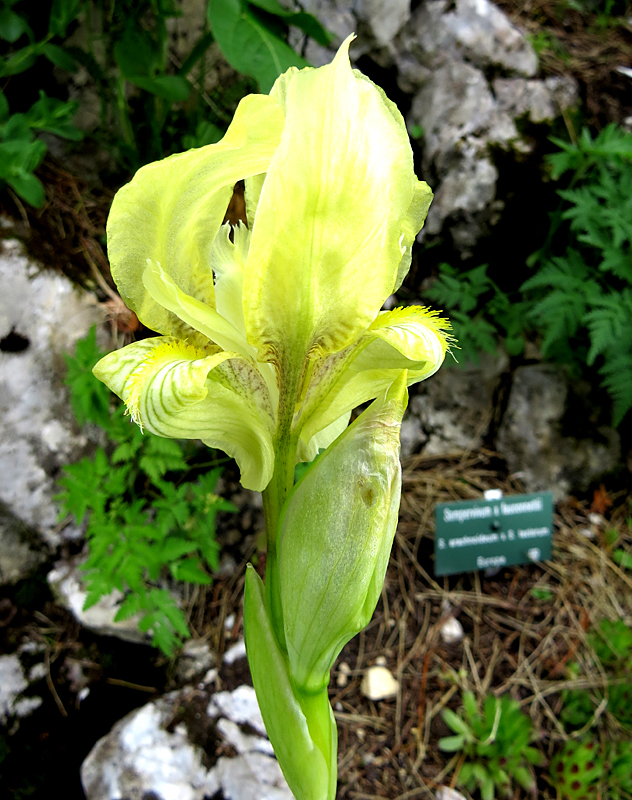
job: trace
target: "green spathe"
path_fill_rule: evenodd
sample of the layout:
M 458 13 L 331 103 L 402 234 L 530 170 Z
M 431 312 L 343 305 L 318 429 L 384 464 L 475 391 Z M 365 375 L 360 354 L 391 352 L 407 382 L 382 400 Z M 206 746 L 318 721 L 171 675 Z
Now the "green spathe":
M 402 371 L 397 379 L 324 453 L 296 486 L 288 498 L 279 525 L 278 551 L 285 638 L 293 681 L 305 692 L 318 692 L 328 685 L 330 670 L 343 645 L 368 624 L 380 595 L 397 523 L 401 489 L 401 477 L 399 436 L 401 420 L 407 403 L 406 372 Z
M 290 676 L 286 657 L 279 647 L 271 626 L 265 602 L 264 584 L 250 564 L 246 574 L 244 609 L 244 629 L 249 665 L 263 720 L 278 761 L 293 794 L 301 800 L 334 800 L 336 787 L 337 730 L 329 702 L 326 686 L 320 693 L 306 697 L 294 688 Z

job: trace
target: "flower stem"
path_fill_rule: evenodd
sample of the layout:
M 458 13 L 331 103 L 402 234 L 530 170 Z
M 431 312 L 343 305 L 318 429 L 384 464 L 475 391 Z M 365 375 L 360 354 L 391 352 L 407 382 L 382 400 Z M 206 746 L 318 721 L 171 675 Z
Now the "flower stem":
M 267 553 L 266 562 L 265 589 L 266 604 L 277 640 L 282 649 L 286 650 L 281 599 L 279 569 L 277 547 L 277 533 L 281 511 L 289 493 L 294 484 L 294 478 L 298 437 L 292 430 L 292 424 L 301 382 L 296 370 L 282 370 L 280 384 L 282 388 L 279 403 L 277 434 L 275 445 L 275 464 L 273 476 L 268 486 L 262 493 L 266 528 Z M 293 380 L 283 380 L 284 376 L 292 376 Z

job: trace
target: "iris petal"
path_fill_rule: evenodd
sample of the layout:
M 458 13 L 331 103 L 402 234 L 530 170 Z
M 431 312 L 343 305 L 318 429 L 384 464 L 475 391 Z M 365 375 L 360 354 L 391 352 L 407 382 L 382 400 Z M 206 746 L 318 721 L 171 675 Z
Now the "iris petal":
M 160 337 L 135 343 L 105 356 L 94 368 L 94 374 L 125 402 L 134 420 L 147 430 L 157 435 L 170 438 L 201 439 L 210 446 L 222 449 L 236 460 L 240 468 L 242 484 L 247 488 L 262 491 L 271 478 L 274 461 L 272 440 L 273 420 L 267 389 L 259 373 L 237 354 L 228 352 L 206 352 L 170 337 Z
M 350 68 L 347 40 L 331 64 L 317 69 L 291 70 L 281 77 L 272 92 L 285 111 L 286 122 L 280 144 L 270 164 L 259 199 L 244 281 L 244 303 L 248 340 L 258 348 L 260 359 L 273 361 L 286 369 L 301 369 L 306 356 L 326 355 L 346 347 L 366 330 L 393 289 L 402 255 L 402 228 L 415 198 L 415 181 L 410 143 L 402 117 L 370 81 Z
M 250 95 L 241 101 L 226 135 L 219 143 L 175 155 L 141 168 L 130 183 L 117 193 L 107 222 L 108 250 L 113 277 L 124 301 L 147 327 L 166 335 L 177 334 L 181 331 L 180 321 L 145 292 L 142 279 L 148 259 L 155 264 L 160 264 L 183 291 L 214 307 L 213 279 L 209 256 L 212 244 L 222 223 L 235 183 L 240 179 L 265 172 L 280 140 L 284 119 L 281 108 L 272 97 L 260 95 Z

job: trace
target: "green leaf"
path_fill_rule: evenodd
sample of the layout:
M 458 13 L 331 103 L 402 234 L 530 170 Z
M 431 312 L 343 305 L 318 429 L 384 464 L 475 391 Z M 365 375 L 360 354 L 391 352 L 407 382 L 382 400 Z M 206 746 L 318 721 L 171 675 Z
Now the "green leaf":
M 189 97 L 192 87 L 190 83 L 183 77 L 175 75 L 161 75 L 154 78 L 141 76 L 127 76 L 128 81 L 135 85 L 157 96 L 172 102 L 183 102 Z
M 115 60 L 123 76 L 128 80 L 132 81 L 141 77 L 150 78 L 158 67 L 159 63 L 159 57 L 155 43 L 147 32 L 130 22 L 122 36 L 115 44 L 113 50 Z
M 69 72 L 73 73 L 77 71 L 78 65 L 74 58 L 65 50 L 58 46 L 50 43 L 47 43 L 41 46 L 40 52 L 44 55 L 56 66 Z
M 34 207 L 39 208 L 43 205 L 45 197 L 45 193 L 43 185 L 35 175 L 24 172 L 24 173 L 7 176 L 5 179 L 9 185 L 21 198 Z
M 29 110 L 26 115 L 29 125 L 35 129 L 47 131 L 71 140 L 78 141 L 83 138 L 83 133 L 70 122 L 79 108 L 78 102 L 65 102 L 55 98 L 48 97 L 41 89 L 39 99 Z
M 208 8 L 208 19 L 212 32 L 224 55 L 234 69 L 252 77 L 257 81 L 262 92 L 269 92 L 277 77 L 292 66 L 301 68 L 307 66 L 307 62 L 273 31 L 240 0 L 210 0 Z
M 632 569 L 632 555 L 621 549 L 617 549 L 613 554 L 612 557 L 615 562 L 620 566 L 625 569 Z
M 65 37 L 68 25 L 76 18 L 82 0 L 53 0 L 49 23 L 49 32 L 54 35 Z
M 183 77 L 187 76 L 195 65 L 204 55 L 214 40 L 212 33 L 207 33 L 202 37 L 200 38 L 182 64 L 178 71 L 178 74 Z
M 19 50 L 12 54 L 2 62 L 0 62 L 0 76 L 10 76 L 18 74 L 28 69 L 34 65 L 37 59 L 38 54 L 33 46 L 30 45 Z
M 461 750 L 465 743 L 465 737 L 462 735 L 457 735 L 455 736 L 445 737 L 439 740 L 438 747 L 445 752 L 455 752 Z
M 449 709 L 444 709 L 442 713 L 443 718 L 447 725 L 456 733 L 465 736 L 471 735 L 469 727 L 459 716 Z
M 190 558 L 178 563 L 170 565 L 171 572 L 176 580 L 188 581 L 192 583 L 208 585 L 212 582 L 210 577 L 202 568 L 198 558 Z
M 536 600 L 543 601 L 549 601 L 554 597 L 554 593 L 548 588 L 544 587 L 535 587 L 531 589 L 530 593 Z
M 175 561 L 184 555 L 195 550 L 197 546 L 195 542 L 177 537 L 171 537 L 163 543 L 160 555 L 163 563 L 167 563 Z
M 9 115 L 9 107 L 7 99 L 5 94 L 0 89 L 0 124 L 5 122 Z
M 5 6 L 0 12 L 0 38 L 11 43 L 16 42 L 22 35 L 30 31 L 29 25 L 25 19 L 14 12 L 9 8 Z
M 328 47 L 333 39 L 333 35 L 328 32 L 314 16 L 305 12 L 295 12 L 288 9 L 283 6 L 276 0 L 249 0 L 249 4 L 257 7 L 269 13 L 282 18 L 286 24 L 293 25 L 299 28 L 324 47 Z

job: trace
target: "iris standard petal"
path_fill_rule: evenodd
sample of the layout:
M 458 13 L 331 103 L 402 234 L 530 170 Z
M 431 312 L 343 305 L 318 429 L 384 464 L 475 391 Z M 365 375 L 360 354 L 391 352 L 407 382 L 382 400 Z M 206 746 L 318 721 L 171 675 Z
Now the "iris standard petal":
M 414 199 L 413 161 L 408 136 L 400 114 L 397 119 L 374 85 L 351 69 L 348 56 L 349 38 L 329 66 L 285 73 L 272 91 L 285 111 L 286 121 L 281 142 L 270 164 L 259 199 L 244 280 L 244 303 L 248 340 L 257 347 L 261 360 L 272 360 L 284 369 L 301 369 L 306 356 L 324 355 L 344 348 L 369 327 L 386 297 L 392 292 L 401 258 L 402 226 Z
M 94 368 L 94 374 L 124 401 L 132 417 L 140 426 L 157 435 L 170 438 L 201 439 L 210 446 L 220 448 L 236 460 L 241 471 L 242 484 L 247 488 L 261 492 L 270 480 L 274 463 L 272 410 L 267 389 L 260 374 L 236 353 L 222 352 L 209 353 L 170 337 L 160 337 L 135 343 L 105 356 Z
M 108 250 L 113 277 L 124 301 L 148 327 L 166 335 L 179 332 L 181 322 L 146 293 L 141 279 L 148 260 L 161 265 L 183 291 L 213 306 L 215 301 L 209 255 L 212 244 L 223 220 L 235 183 L 245 177 L 265 172 L 279 143 L 284 122 L 283 112 L 274 98 L 262 95 L 249 95 L 241 101 L 226 135 L 219 143 L 175 155 L 141 168 L 130 183 L 121 189 L 115 197 L 107 224 Z
M 337 364 L 332 356 L 332 367 L 329 371 L 325 361 L 314 377 L 322 375 L 321 382 L 315 380 L 310 386 L 303 406 L 301 436 L 304 446 L 320 431 L 349 411 L 385 391 L 403 369 L 408 371 L 407 382 L 409 386 L 434 374 L 442 364 L 451 341 L 450 323 L 435 312 L 418 305 L 381 313 L 355 347 L 350 348 L 347 357 L 339 356 Z
M 243 335 L 224 317 L 214 308 L 181 290 L 159 264 L 149 263 L 141 277 L 148 296 L 163 308 L 169 311 L 193 329 L 201 333 L 224 350 L 237 352 L 247 357 L 254 355 L 256 351 L 248 345 Z

